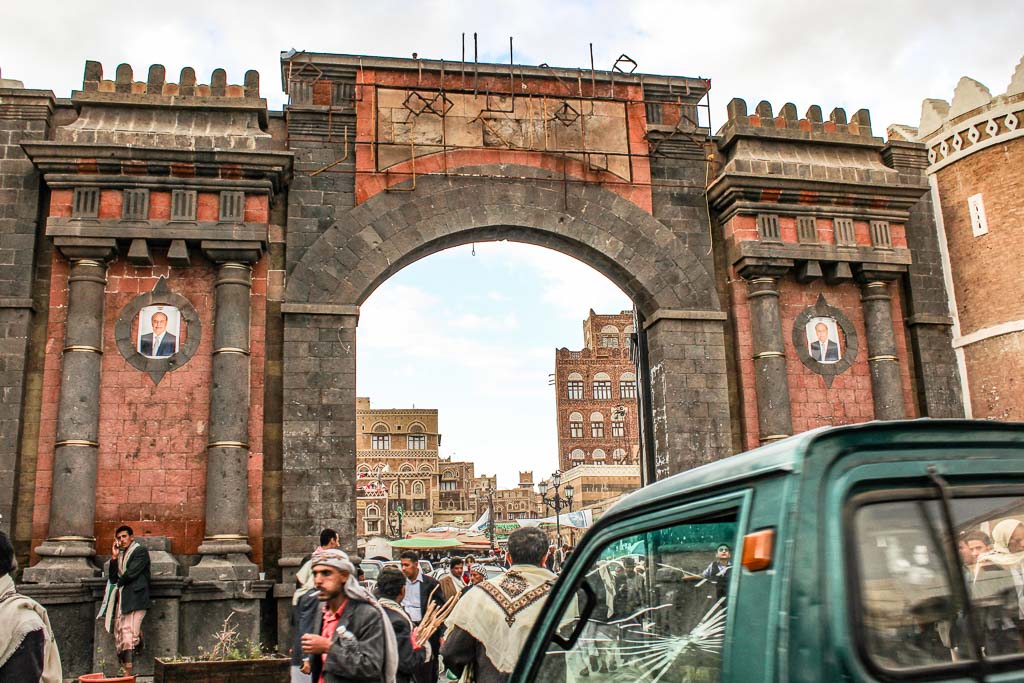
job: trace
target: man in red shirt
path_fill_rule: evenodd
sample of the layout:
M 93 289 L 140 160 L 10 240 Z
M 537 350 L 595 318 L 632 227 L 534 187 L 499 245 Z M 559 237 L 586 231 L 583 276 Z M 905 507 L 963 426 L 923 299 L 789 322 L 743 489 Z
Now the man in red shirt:
M 356 572 L 347 555 L 342 550 L 321 548 L 313 555 L 312 564 L 315 586 L 324 605 L 322 611 L 314 618 L 313 631 L 302 636 L 302 648 L 304 653 L 315 655 L 311 660 L 311 680 L 315 683 L 394 683 L 397 666 L 397 645 L 390 622 L 375 599 L 356 579 Z

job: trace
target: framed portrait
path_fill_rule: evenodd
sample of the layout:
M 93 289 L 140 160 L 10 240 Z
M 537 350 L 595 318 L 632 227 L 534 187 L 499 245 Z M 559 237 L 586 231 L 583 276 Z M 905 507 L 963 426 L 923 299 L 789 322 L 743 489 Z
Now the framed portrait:
M 837 363 L 843 358 L 843 351 L 839 327 L 835 318 L 828 316 L 816 316 L 810 318 L 805 325 L 805 334 L 808 354 L 811 359 L 823 364 L 832 364 Z
M 139 315 L 136 349 L 138 353 L 147 358 L 167 358 L 178 352 L 182 339 L 183 332 L 182 317 L 178 308 L 171 305 L 152 305 L 141 308 Z

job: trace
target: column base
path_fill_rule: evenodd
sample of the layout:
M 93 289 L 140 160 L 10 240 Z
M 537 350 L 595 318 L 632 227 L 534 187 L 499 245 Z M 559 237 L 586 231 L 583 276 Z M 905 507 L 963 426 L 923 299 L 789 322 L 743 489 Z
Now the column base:
M 83 541 L 56 541 L 46 540 L 35 549 L 41 559 L 39 563 L 24 570 L 22 581 L 28 583 L 76 583 L 83 579 L 95 578 L 103 574 L 90 560 L 96 555 L 91 543 Z
M 259 579 L 259 567 L 250 560 L 248 556 L 252 549 L 246 542 L 224 542 L 212 541 L 200 544 L 199 551 L 203 556 L 198 564 L 190 568 L 188 573 L 189 577 L 196 581 L 254 581 Z

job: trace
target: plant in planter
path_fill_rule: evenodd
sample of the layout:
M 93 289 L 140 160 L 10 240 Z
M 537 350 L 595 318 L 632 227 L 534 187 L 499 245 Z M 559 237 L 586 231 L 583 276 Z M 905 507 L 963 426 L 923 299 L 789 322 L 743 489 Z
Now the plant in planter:
M 137 680 L 135 676 L 123 676 L 119 675 L 111 676 L 106 676 L 102 671 L 106 669 L 106 661 L 103 655 L 102 648 L 97 648 L 97 657 L 96 664 L 101 670 L 101 672 L 85 674 L 78 678 L 79 683 L 133 683 Z
M 155 660 L 154 683 L 277 683 L 288 678 L 290 660 L 283 656 L 266 653 L 259 643 L 241 639 L 238 630 L 230 624 L 233 615 L 229 615 L 224 621 L 220 630 L 215 634 L 213 645 L 209 652 L 202 652 L 197 656 Z

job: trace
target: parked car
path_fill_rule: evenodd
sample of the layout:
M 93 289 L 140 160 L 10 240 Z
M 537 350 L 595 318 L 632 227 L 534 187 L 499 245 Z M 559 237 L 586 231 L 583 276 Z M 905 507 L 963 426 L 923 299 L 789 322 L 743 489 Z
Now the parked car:
M 1024 681 L 1024 644 L 1018 634 L 1021 603 L 1009 566 L 1019 567 L 1018 534 L 1024 523 L 1024 424 L 960 420 L 917 420 L 818 429 L 662 480 L 631 494 L 606 513 L 582 539 L 553 588 L 510 678 L 511 683 L 632 680 L 771 681 L 826 681 L 981 680 Z M 971 535 L 993 541 L 996 549 L 975 564 L 967 541 Z M 637 572 L 637 555 L 644 557 L 642 574 Z

